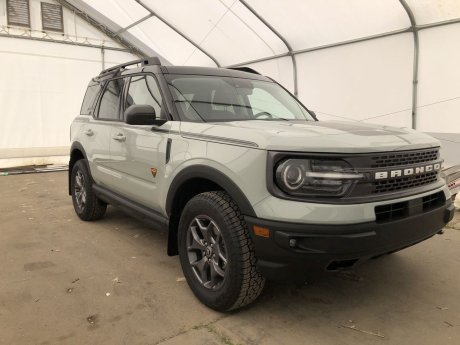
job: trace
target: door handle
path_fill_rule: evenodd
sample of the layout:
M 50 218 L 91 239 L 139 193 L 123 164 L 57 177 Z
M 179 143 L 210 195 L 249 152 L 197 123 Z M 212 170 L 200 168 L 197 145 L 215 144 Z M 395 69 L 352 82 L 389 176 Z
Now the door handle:
M 91 129 L 87 129 L 84 133 L 88 136 L 93 136 L 94 134 L 94 133 Z
M 115 140 L 121 142 L 127 141 L 126 140 L 126 136 L 121 133 L 120 133 L 115 136 L 111 138 Z

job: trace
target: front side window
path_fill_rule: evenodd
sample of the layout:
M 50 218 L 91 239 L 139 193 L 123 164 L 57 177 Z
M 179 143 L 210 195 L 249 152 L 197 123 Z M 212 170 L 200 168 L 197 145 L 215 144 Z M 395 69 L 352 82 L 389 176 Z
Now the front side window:
M 297 100 L 276 83 L 265 81 L 238 78 L 214 76 L 178 75 L 169 75 L 167 79 L 177 109 L 183 121 L 204 122 L 238 121 L 247 120 L 288 121 L 292 120 L 313 121 L 313 117 L 308 112 Z
M 129 86 L 128 92 L 126 98 L 126 107 L 133 105 L 148 105 L 152 106 L 155 110 L 156 117 L 159 118 L 164 117 L 161 111 L 162 105 L 162 97 L 158 86 L 153 76 L 148 75 L 132 76 Z
M 124 80 L 122 78 L 109 81 L 100 102 L 98 117 L 99 119 L 114 120 L 119 120 L 120 106 L 120 98 L 122 94 Z

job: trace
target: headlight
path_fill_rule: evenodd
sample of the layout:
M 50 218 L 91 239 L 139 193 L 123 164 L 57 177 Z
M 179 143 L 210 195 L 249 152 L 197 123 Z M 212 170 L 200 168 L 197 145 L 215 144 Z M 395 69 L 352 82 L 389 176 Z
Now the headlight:
M 364 175 L 356 172 L 346 161 L 340 160 L 300 159 L 287 159 L 280 162 L 275 168 L 276 183 L 279 188 L 286 193 L 293 196 L 316 197 L 342 197 L 347 193 L 355 181 L 364 178 Z

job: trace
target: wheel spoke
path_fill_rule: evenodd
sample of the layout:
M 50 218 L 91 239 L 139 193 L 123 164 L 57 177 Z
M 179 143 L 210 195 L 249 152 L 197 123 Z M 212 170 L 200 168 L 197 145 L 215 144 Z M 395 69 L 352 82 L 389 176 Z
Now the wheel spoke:
M 222 259 L 223 264 L 226 265 L 227 263 L 227 259 L 220 250 L 219 253 L 219 255 L 218 256 L 221 261 Z
M 80 210 L 85 206 L 87 197 L 85 186 L 85 179 L 83 174 L 81 171 L 77 171 L 75 177 L 74 192 L 77 205 Z
M 205 287 L 211 289 L 216 289 L 220 287 L 224 280 L 226 271 L 227 261 L 227 253 L 224 240 L 219 227 L 212 219 L 205 215 L 201 215 L 194 218 L 188 228 L 186 239 L 186 246 L 188 254 L 188 259 L 192 269 L 198 281 Z
M 207 282 L 207 273 L 208 263 L 206 259 L 206 257 L 201 258 L 201 259 L 191 263 L 191 264 L 195 269 L 203 285 L 204 284 Z
M 202 242 L 202 240 L 197 233 L 197 228 L 192 226 L 190 229 L 192 243 L 188 246 L 188 250 L 199 250 L 204 252 L 206 249 L 206 248 Z
M 207 226 L 204 225 L 202 221 L 199 218 L 195 218 L 195 221 L 199 228 L 201 233 L 202 233 L 204 240 L 209 243 L 210 242 L 209 225 Z
M 217 275 L 223 278 L 225 275 L 225 274 L 224 270 L 220 267 L 216 261 L 212 260 L 211 263 L 211 276 L 212 276 L 214 272 L 214 277 L 217 273 Z

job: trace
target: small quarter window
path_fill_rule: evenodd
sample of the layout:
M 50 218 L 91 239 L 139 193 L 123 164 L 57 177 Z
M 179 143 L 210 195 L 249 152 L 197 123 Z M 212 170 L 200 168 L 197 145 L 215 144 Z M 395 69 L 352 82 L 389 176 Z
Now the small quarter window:
M 101 88 L 99 84 L 95 84 L 88 87 L 83 101 L 80 113 L 82 115 L 92 115 L 94 112 L 95 101 L 99 93 Z
M 101 99 L 98 116 L 98 118 L 102 119 L 113 120 L 119 120 L 120 104 L 120 99 L 123 89 L 124 79 L 120 78 L 121 79 L 117 79 L 109 81 L 103 95 Z

